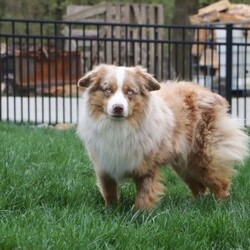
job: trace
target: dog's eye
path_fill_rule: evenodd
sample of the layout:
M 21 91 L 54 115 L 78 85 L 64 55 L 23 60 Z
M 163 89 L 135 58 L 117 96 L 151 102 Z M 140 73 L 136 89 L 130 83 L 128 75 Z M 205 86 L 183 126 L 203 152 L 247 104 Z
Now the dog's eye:
M 130 89 L 129 88 L 127 92 L 128 96 L 132 96 L 134 93 L 134 91 Z
M 104 89 L 104 92 L 107 94 L 111 94 L 112 93 L 112 89 L 110 88 L 106 88 L 108 89 Z

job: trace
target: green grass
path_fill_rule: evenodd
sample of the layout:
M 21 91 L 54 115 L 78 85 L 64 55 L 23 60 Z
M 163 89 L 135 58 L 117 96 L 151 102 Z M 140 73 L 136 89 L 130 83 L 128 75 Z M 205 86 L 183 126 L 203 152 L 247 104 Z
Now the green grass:
M 121 189 L 121 203 L 119 207 L 104 208 L 102 199 L 95 185 L 95 177 L 89 161 L 78 138 L 73 130 L 63 131 L 2 123 L 0 125 L 0 249 L 193 249 L 250 249 L 250 161 L 248 160 L 245 167 L 240 169 L 238 175 L 234 178 L 230 200 L 223 202 L 217 202 L 210 196 L 192 202 L 190 193 L 180 180 L 168 170 L 164 170 L 166 189 L 166 193 L 155 209 L 149 213 L 133 212 L 132 207 L 135 194 L 134 185 L 130 183 L 125 184 Z

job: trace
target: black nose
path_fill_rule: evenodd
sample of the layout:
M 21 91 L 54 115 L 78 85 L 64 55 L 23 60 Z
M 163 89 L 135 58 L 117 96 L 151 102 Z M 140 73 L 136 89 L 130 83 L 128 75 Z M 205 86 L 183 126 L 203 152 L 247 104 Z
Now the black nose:
M 113 104 L 113 111 L 115 115 L 121 115 L 123 113 L 124 109 L 123 105 L 119 104 L 115 104 L 114 106 Z

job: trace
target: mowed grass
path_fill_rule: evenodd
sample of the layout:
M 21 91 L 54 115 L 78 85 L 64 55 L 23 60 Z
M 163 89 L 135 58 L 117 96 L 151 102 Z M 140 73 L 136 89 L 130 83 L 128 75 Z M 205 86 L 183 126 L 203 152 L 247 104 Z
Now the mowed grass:
M 104 208 L 102 199 L 95 184 L 95 177 L 90 163 L 74 130 L 62 131 L 51 129 L 0 123 L 0 249 L 250 249 L 250 160 L 246 162 L 245 167 L 240 168 L 233 181 L 232 190 L 230 199 L 224 202 L 217 202 L 210 196 L 193 201 L 189 192 L 183 183 L 172 172 L 167 169 L 163 171 L 166 188 L 166 193 L 153 211 L 149 212 L 134 212 L 132 208 L 135 191 L 133 183 L 129 182 L 120 188 L 121 203 L 118 207 Z

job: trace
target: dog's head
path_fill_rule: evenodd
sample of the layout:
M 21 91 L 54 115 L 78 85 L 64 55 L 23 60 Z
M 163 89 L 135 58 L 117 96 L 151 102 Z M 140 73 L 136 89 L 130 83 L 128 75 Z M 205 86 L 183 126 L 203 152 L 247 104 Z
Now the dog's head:
M 149 91 L 160 90 L 160 85 L 156 79 L 140 66 L 132 67 L 120 67 L 112 65 L 100 64 L 78 81 L 78 85 L 84 88 L 87 93 L 88 99 L 88 108 L 93 118 L 97 119 L 104 114 L 114 119 L 118 120 L 129 119 L 129 118 L 143 113 L 147 107 L 147 103 L 149 96 Z

